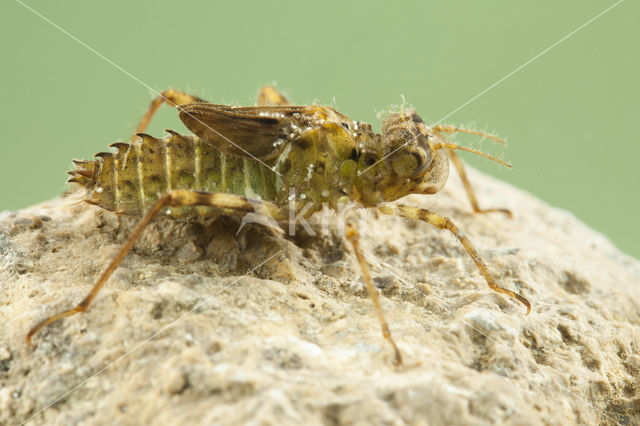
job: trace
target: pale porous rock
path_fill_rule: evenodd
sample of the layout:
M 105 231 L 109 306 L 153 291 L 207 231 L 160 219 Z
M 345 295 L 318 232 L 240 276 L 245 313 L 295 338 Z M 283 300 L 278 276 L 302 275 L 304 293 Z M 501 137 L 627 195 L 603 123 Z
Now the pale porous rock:
M 452 236 L 425 223 L 415 223 L 399 218 L 361 214 L 362 245 L 370 264 L 392 332 L 404 356 L 405 366 L 396 369 L 352 257 L 335 224 L 325 235 L 284 238 L 256 225 L 243 229 L 237 237 L 235 221 L 158 219 L 146 232 L 86 313 L 65 319 L 35 335 L 33 348 L 26 347 L 25 334 L 36 322 L 81 301 L 102 269 L 127 237 L 135 222 L 66 197 L 0 216 L 0 424 L 17 424 L 35 415 L 29 423 L 53 425 L 152 424 L 533 424 L 638 424 L 640 420 L 640 262 L 619 252 L 608 240 L 563 211 L 553 209 L 529 195 L 471 170 L 470 174 L 482 206 L 511 208 L 514 219 L 499 214 L 473 215 L 458 179 L 454 176 L 440 195 L 407 197 L 403 202 L 428 208 L 450 217 L 470 237 L 502 285 L 520 292 L 533 303 L 532 313 L 525 317 L 523 305 L 490 290 L 466 253 Z M 320 217 L 311 223 L 320 228 Z

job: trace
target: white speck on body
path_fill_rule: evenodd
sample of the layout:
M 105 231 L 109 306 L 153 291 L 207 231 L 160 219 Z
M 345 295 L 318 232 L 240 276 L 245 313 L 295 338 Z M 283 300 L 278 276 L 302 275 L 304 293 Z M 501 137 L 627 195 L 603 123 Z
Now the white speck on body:
M 310 181 L 311 177 L 312 177 L 312 173 L 314 169 L 313 164 L 310 164 L 307 168 L 306 182 Z

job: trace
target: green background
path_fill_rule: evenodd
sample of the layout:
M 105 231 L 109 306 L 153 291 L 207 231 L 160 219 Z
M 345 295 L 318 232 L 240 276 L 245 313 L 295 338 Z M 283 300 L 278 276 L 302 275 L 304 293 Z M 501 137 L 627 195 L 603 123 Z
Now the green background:
M 297 102 L 332 104 L 353 118 L 376 123 L 376 112 L 402 103 L 401 94 L 429 122 L 437 121 L 608 7 L 615 1 L 537 1 L 361 2 L 339 1 L 309 2 L 108 2 L 28 0 L 24 2 L 155 90 L 177 87 L 218 103 L 253 104 L 258 87 L 273 81 Z M 506 170 L 490 162 L 462 153 L 468 163 L 529 191 L 553 205 L 565 208 L 593 227 L 605 233 L 623 250 L 640 258 L 639 134 L 640 66 L 640 7 L 637 1 L 625 1 L 444 121 L 494 131 L 510 141 L 507 149 L 485 146 L 514 164 L 514 170 Z M 0 210 L 21 208 L 60 194 L 73 158 L 89 158 L 115 140 L 127 140 L 152 97 L 149 89 L 16 2 L 5 0 L 0 6 L 2 101 L 0 107 L 2 134 L 0 145 Z M 184 129 L 168 107 L 161 112 L 149 132 L 160 136 L 162 128 Z

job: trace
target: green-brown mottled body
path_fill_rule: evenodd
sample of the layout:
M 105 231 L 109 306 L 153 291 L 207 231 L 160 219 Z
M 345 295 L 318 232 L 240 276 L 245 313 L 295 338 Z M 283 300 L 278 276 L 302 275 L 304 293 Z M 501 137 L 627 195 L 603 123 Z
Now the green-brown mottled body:
M 445 184 L 448 173 L 448 163 L 444 151 L 435 152 L 426 141 L 436 138 L 413 112 L 390 114 L 384 121 L 382 134 L 373 133 L 369 124 L 353 121 L 329 107 L 306 106 L 301 107 L 264 107 L 249 118 L 282 121 L 279 139 L 269 139 L 270 146 L 257 148 L 247 141 L 247 149 L 261 152 L 261 158 L 252 157 L 232 146 L 220 150 L 208 139 L 193 135 L 181 135 L 170 130 L 165 138 L 158 139 L 142 133 L 131 143 L 114 143 L 114 153 L 98 153 L 94 161 L 77 161 L 71 180 L 87 187 L 87 202 L 121 214 L 141 215 L 163 195 L 174 189 L 182 189 L 233 194 L 271 202 L 283 210 L 274 215 L 279 221 L 288 218 L 283 209 L 302 210 L 306 217 L 326 205 L 337 209 L 341 202 L 354 201 L 369 207 L 395 200 L 410 193 L 434 193 Z M 175 217 L 226 213 L 209 206 L 170 207 L 164 213 Z M 181 116 L 187 125 L 206 137 L 207 129 L 196 128 L 199 122 L 190 122 L 188 118 L 213 104 L 194 103 L 183 107 Z M 244 112 L 242 107 L 217 106 L 215 113 L 233 113 L 235 119 Z M 380 161 L 397 149 L 390 161 Z
M 111 211 L 128 215 L 141 215 L 163 195 L 174 189 L 187 189 L 211 192 L 220 192 L 270 200 L 276 197 L 276 175 L 261 163 L 229 155 L 217 150 L 196 136 L 171 132 L 161 140 L 141 133 L 139 139 L 131 143 L 118 143 L 111 145 L 117 149 L 112 153 L 99 153 L 93 162 L 76 162 L 78 169 L 73 174 L 72 180 L 85 186 L 88 192 L 86 201 Z M 170 207 L 164 212 L 174 217 L 221 213 L 211 207 L 203 206 Z

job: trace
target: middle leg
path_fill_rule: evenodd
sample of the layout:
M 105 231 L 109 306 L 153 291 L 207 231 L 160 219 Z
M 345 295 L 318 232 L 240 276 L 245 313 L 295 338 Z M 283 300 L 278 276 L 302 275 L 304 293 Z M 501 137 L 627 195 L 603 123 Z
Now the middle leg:
M 354 253 L 360 266 L 363 278 L 367 286 L 368 294 L 374 305 L 375 310 L 382 328 L 383 336 L 389 343 L 392 347 L 394 352 L 394 364 L 398 366 L 402 364 L 402 356 L 396 344 L 393 339 L 380 302 L 377 289 L 372 282 L 367 263 L 359 247 L 359 239 L 360 235 L 352 223 L 347 222 L 345 231 L 346 237 L 351 243 Z

